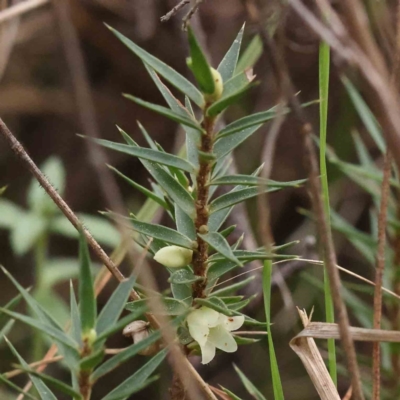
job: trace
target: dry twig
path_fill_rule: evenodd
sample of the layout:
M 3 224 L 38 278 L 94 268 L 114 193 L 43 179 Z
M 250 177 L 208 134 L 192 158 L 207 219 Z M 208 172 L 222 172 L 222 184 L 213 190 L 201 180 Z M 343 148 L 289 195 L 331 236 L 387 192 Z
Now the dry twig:
M 166 14 L 160 18 L 161 23 L 162 22 L 166 22 L 167 21 L 188 4 L 190 3 L 190 0 L 182 0 L 175 6 Z

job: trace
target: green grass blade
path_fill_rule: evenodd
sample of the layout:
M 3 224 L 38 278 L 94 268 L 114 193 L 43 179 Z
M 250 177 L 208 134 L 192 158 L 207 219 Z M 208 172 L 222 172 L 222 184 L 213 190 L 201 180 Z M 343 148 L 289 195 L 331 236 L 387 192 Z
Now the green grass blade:
M 330 212 L 329 189 L 326 161 L 326 148 L 327 126 L 328 105 L 329 85 L 330 50 L 328 44 L 323 42 L 320 46 L 319 55 L 319 79 L 320 101 L 320 162 L 321 174 L 322 194 L 326 219 L 330 227 Z M 324 282 L 325 304 L 326 321 L 329 323 L 334 323 L 334 310 L 328 275 L 325 267 L 324 270 Z M 328 339 L 328 361 L 330 374 L 334 383 L 337 384 L 336 352 L 334 339 Z
M 1 382 L 6 385 L 18 392 L 22 394 L 27 398 L 33 400 L 38 400 L 38 398 L 31 395 L 32 394 L 26 393 L 26 391 L 15 384 L 2 375 L 0 373 L 0 382 Z
M 267 323 L 268 341 L 270 360 L 271 371 L 273 387 L 274 397 L 275 400 L 283 400 L 284 398 L 283 390 L 277 361 L 275 351 L 271 330 L 270 306 L 271 304 L 271 290 L 272 268 L 272 262 L 269 260 L 264 261 L 263 275 L 262 279 L 263 281 L 263 285 L 264 305 Z

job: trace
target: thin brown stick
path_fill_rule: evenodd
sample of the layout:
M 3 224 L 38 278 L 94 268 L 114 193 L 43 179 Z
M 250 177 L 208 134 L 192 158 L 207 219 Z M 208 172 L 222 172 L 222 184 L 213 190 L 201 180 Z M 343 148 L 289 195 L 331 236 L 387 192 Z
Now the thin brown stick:
M 195 0 L 195 2 L 194 4 L 189 11 L 185 16 L 182 21 L 183 21 L 183 26 L 182 24 L 183 30 L 186 30 L 188 25 L 190 21 L 194 15 L 198 10 L 201 4 L 205 0 Z
M 318 163 L 314 148 L 313 141 L 314 132 L 311 124 L 307 121 L 298 99 L 295 95 L 295 91 L 289 77 L 286 64 L 266 31 L 264 26 L 260 25 L 259 30 L 265 52 L 269 57 L 273 69 L 290 106 L 301 125 L 301 131 L 304 141 L 305 154 L 308 165 L 309 173 L 309 184 L 313 207 L 316 216 L 318 233 L 326 256 L 326 266 L 327 270 L 336 313 L 339 325 L 340 335 L 350 374 L 354 391 L 354 396 L 356 400 L 360 400 L 364 398 L 361 387 L 360 374 L 357 361 L 354 344 L 349 329 L 350 324 L 346 308 L 340 293 L 341 283 L 339 273 L 336 267 L 336 257 L 330 229 L 325 213 L 321 193 Z
M 375 290 L 374 293 L 374 308 L 373 325 L 374 329 L 380 329 L 382 316 L 382 291 L 383 275 L 385 264 L 386 231 L 387 223 L 387 214 L 390 185 L 390 181 L 392 158 L 390 151 L 386 152 L 384 166 L 384 171 L 381 194 L 381 201 L 378 219 L 378 244 L 376 260 Z M 373 400 L 380 400 L 380 366 L 381 362 L 380 355 L 380 342 L 373 342 L 373 362 L 372 366 L 373 374 L 373 391 L 372 396 Z
M 183 8 L 188 4 L 190 3 L 190 0 L 182 0 L 175 6 L 166 14 L 160 18 L 161 23 L 162 22 L 165 22 L 175 15 Z
M 0 24 L 9 20 L 20 16 L 34 9 L 49 3 L 50 0 L 28 0 L 10 7 L 0 12 Z

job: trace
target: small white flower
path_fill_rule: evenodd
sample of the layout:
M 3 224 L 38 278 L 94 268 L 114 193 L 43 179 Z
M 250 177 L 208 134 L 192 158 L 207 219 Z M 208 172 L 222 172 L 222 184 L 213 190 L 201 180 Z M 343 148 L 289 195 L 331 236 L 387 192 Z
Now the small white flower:
M 189 249 L 180 247 L 179 246 L 171 245 L 172 246 L 167 246 L 161 249 L 155 254 L 154 259 L 161 264 L 167 267 L 174 268 L 181 268 L 191 263 L 193 254 L 193 251 Z
M 229 353 L 237 351 L 238 346 L 231 332 L 240 328 L 244 322 L 244 316 L 229 317 L 207 307 L 204 306 L 191 312 L 187 318 L 187 323 L 190 333 L 193 338 L 200 345 L 202 356 L 202 364 L 207 364 L 214 358 L 217 348 Z
M 139 342 L 148 338 L 150 333 L 148 328 L 150 323 L 140 320 L 138 320 L 133 322 L 126 326 L 123 330 L 123 335 L 127 337 L 131 337 L 135 344 Z M 138 354 L 148 356 L 156 354 L 159 350 L 158 342 L 151 344 L 147 347 L 138 352 Z

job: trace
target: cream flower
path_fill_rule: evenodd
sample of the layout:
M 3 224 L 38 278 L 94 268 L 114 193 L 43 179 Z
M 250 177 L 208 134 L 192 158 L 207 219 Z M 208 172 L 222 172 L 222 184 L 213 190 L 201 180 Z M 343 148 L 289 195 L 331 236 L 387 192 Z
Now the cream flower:
M 202 364 L 207 364 L 215 357 L 216 349 L 217 348 L 229 353 L 237 351 L 238 346 L 231 332 L 240 328 L 244 322 L 244 316 L 229 317 L 207 307 L 202 307 L 191 312 L 187 318 L 187 323 L 191 336 L 200 345 L 202 356 Z
M 193 254 L 193 251 L 189 249 L 180 247 L 179 246 L 171 245 L 172 246 L 167 246 L 161 249 L 154 255 L 154 259 L 161 264 L 167 267 L 172 268 L 181 268 L 191 263 Z

